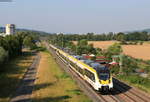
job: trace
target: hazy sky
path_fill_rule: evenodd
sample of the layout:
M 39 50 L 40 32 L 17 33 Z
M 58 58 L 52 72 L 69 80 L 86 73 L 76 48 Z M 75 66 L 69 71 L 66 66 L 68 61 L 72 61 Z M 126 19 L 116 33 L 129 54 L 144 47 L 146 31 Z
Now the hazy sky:
M 5 24 L 10 23 L 16 24 L 18 28 L 24 28 L 31 29 L 40 30 L 48 32 L 54 32 L 59 33 L 57 32 L 72 33 L 82 33 L 93 32 L 97 33 L 110 32 L 115 32 L 124 31 L 137 30 L 146 28 L 150 28 L 150 0 L 13 0 L 13 2 L 6 3 L 4 2 L 0 2 L 0 26 L 5 26 Z M 0 0 L 0 1 L 4 1 L 5 0 Z

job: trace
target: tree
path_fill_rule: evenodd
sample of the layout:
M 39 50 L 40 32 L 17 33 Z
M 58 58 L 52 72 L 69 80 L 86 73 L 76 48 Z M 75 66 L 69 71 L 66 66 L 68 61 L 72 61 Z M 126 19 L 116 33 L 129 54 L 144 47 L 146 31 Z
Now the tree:
M 80 40 L 77 45 L 80 46 L 87 46 L 88 45 L 88 41 L 84 39 L 82 40 Z
M 121 32 L 116 35 L 116 40 L 120 41 L 124 41 L 125 39 L 125 34 Z
M 36 47 L 36 45 L 33 38 L 31 37 L 33 36 L 26 36 L 23 42 L 24 46 L 29 47 L 31 49 L 37 48 Z
M 96 54 L 96 50 L 93 46 L 93 44 L 88 44 L 88 41 L 84 39 L 79 41 L 78 41 L 76 49 L 77 50 L 77 54 L 81 55 L 82 54 Z
M 5 61 L 10 60 L 8 59 L 12 59 L 17 56 L 21 54 L 22 52 L 23 43 L 24 43 L 32 48 L 36 47 L 35 43 L 35 39 L 37 39 L 37 36 L 33 36 L 37 34 L 36 33 L 30 32 L 17 32 L 17 34 L 13 35 L 8 35 L 4 37 L 1 37 L 0 35 L 0 65 L 3 65 Z
M 88 43 L 87 40 L 83 39 L 83 40 L 78 41 L 76 49 L 76 53 L 80 55 L 83 54 L 87 54 L 87 47 Z
M 110 58 L 114 55 L 118 55 L 123 52 L 121 45 L 118 43 L 116 43 L 112 45 L 106 50 L 105 57 L 106 55 L 109 59 Z
M 135 60 L 132 58 L 127 56 L 123 56 L 122 60 L 123 58 L 123 72 L 128 75 L 129 74 L 134 72 L 136 68 L 138 68 L 136 60 Z
M 119 72 L 119 65 L 118 65 L 111 66 L 111 70 L 110 68 L 111 73 L 114 73 L 112 74 L 117 75 Z
M 19 48 L 20 46 L 19 45 L 18 36 L 10 35 L 9 35 L 5 37 L 0 41 L 0 46 L 2 46 L 7 52 L 8 50 L 9 56 L 10 57 L 12 57 L 20 54 L 19 51 L 20 51 Z
M 108 52 L 114 55 L 118 55 L 119 54 L 123 51 L 121 45 L 118 43 L 116 43 L 114 44 L 107 49 L 107 53 Z
M 93 46 L 93 44 L 89 44 L 88 46 L 87 44 L 87 51 L 90 55 L 90 52 L 92 54 L 96 54 L 96 50 Z

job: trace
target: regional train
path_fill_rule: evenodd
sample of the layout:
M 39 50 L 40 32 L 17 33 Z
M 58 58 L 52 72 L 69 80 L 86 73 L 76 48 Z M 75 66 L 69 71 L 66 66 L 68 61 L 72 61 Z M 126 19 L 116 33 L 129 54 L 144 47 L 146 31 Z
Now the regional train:
M 96 90 L 98 91 L 105 92 L 112 91 L 113 89 L 113 84 L 112 75 L 111 77 L 110 72 L 108 68 L 107 67 L 95 62 L 90 60 L 86 60 L 81 57 L 75 56 L 70 55 L 64 51 L 50 44 L 49 46 L 55 51 L 57 56 L 66 64 L 71 68 L 81 77 L 88 83 Z

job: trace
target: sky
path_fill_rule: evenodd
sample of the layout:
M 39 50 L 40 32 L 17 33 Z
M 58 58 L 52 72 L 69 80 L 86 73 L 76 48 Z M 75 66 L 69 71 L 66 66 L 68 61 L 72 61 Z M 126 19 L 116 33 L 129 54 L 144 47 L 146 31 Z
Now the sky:
M 126 31 L 139 30 L 147 28 L 150 28 L 150 0 L 12 0 L 12 2 L 1 2 L 6 0 L 0 0 L 0 26 L 4 26 L 7 24 L 16 24 L 17 28 L 22 28 L 38 30 L 47 32 L 60 33 L 58 32 L 67 33 L 86 33 L 91 32 L 98 33 L 117 32 Z

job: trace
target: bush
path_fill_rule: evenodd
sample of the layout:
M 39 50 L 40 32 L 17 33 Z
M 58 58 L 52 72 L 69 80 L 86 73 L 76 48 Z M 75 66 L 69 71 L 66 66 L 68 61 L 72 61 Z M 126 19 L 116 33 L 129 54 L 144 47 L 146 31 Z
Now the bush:
M 124 40 L 119 43 L 122 45 L 128 45 L 128 43 Z
M 141 41 L 138 43 L 141 45 L 143 45 L 143 42 Z
M 26 36 L 23 41 L 24 46 L 27 47 L 28 47 L 32 50 L 37 48 L 36 44 L 35 43 L 34 38 L 31 36 Z
M 132 58 L 128 56 L 123 56 L 123 71 L 126 75 L 127 74 L 133 73 L 136 68 L 138 68 L 137 61 Z
M 138 43 L 138 41 L 134 41 L 133 44 L 133 45 L 137 45 Z
M 110 72 L 116 75 L 117 74 L 119 73 L 119 66 L 115 65 L 116 66 L 111 66 Z
M 0 66 L 2 66 L 4 62 L 7 61 L 8 58 L 8 52 L 3 49 L 2 47 L 0 47 Z M 0 70 L 2 70 L 1 68 Z M 1 67 L 2 68 L 2 67 Z
M 146 63 L 150 65 L 150 60 L 147 60 Z
M 118 43 L 116 43 L 112 45 L 104 52 L 104 56 L 105 56 L 110 59 L 107 60 L 111 60 L 112 56 L 115 55 L 120 55 L 123 51 L 121 45 Z

